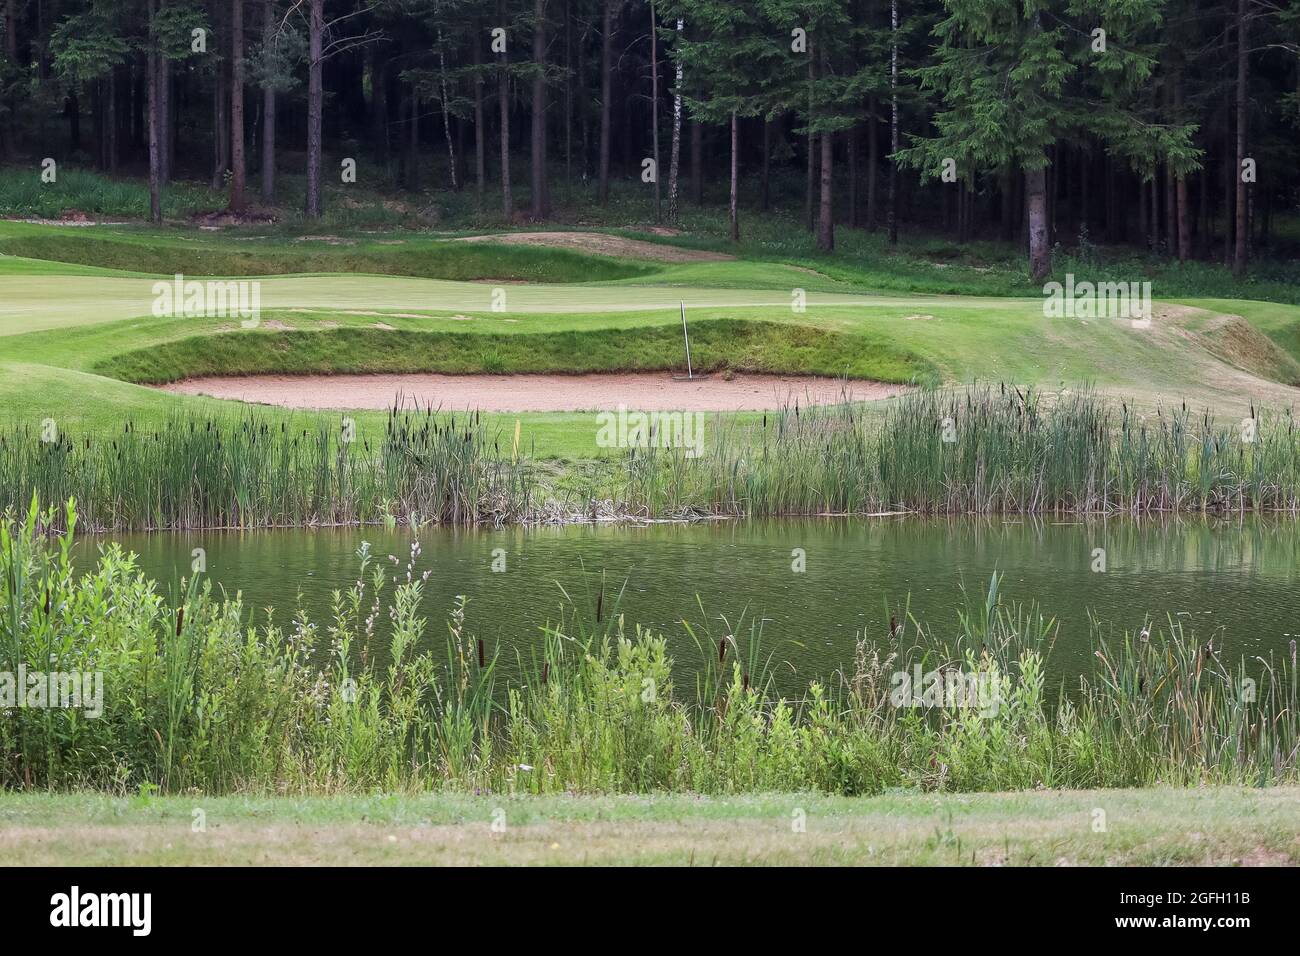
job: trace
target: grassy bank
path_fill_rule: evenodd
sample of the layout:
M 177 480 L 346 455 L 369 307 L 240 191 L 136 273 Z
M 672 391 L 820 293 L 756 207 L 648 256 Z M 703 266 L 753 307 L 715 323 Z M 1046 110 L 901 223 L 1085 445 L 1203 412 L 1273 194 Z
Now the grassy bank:
M 1212 788 L 965 794 L 892 793 L 863 799 L 800 793 L 719 798 L 662 794 L 650 797 L 410 795 L 336 796 L 326 798 L 111 796 L 83 794 L 0 795 L 0 851 L 10 865 L 582 865 L 976 865 L 1046 866 L 1065 865 L 1295 865 L 1300 859 L 1293 820 L 1300 811 L 1300 788 Z
M 630 328 L 512 334 L 488 332 L 427 332 L 395 329 L 349 328 L 277 333 L 270 338 L 244 335 L 195 336 L 119 355 L 96 367 L 99 373 L 132 382 L 159 383 L 209 375 L 407 373 L 577 373 L 608 371 L 674 371 L 683 361 L 680 329 L 659 325 Z M 811 326 L 737 319 L 704 319 L 691 327 L 692 358 L 696 371 L 776 372 L 935 385 L 940 380 L 934 366 L 873 333 L 855 334 Z
M 54 541 L 37 534 L 34 511 L 21 524 L 7 517 L 0 526 L 0 657 L 13 673 L 100 673 L 101 689 L 66 708 L 14 705 L 0 726 L 0 789 L 102 790 L 113 792 L 316 794 L 384 790 L 490 791 L 498 794 L 814 791 L 837 794 L 877 794 L 893 789 L 976 791 L 1218 784 L 1264 785 L 1296 782 L 1300 767 L 1300 702 L 1294 647 L 1288 660 L 1227 661 L 1178 623 L 1122 635 L 1097 634 L 1094 668 L 1059 702 L 1044 693 L 1056 624 L 1036 607 L 1004 604 L 995 577 L 986 595 L 967 595 L 955 638 L 939 638 L 903 612 L 901 626 L 883 643 L 862 636 L 853 665 L 794 699 L 777 699 L 759 626 L 682 622 L 700 654 L 686 687 L 663 638 L 623 619 L 616 595 L 600 593 L 593 608 L 569 604 L 533 647 L 499 646 L 472 633 L 459 599 L 441 637 L 420 607 L 427 571 L 414 545 L 406 563 L 377 561 L 363 547 L 357 578 L 334 593 L 332 621 L 312 621 L 300 610 L 280 622 L 250 620 L 238 601 L 218 598 L 194 579 L 165 598 L 120 549 L 107 545 L 93 568 L 73 568 L 70 534 Z M 374 623 L 386 616 L 389 626 L 380 649 Z M 909 689 L 899 678 L 927 674 Z
M 534 457 L 535 447 L 506 429 L 485 424 L 476 413 L 391 412 L 379 438 L 356 435 L 349 416 L 300 416 L 292 425 L 255 413 L 231 417 L 177 417 L 160 427 L 136 426 L 129 420 L 108 438 L 21 424 L 0 429 L 0 508 L 24 509 L 34 495 L 44 501 L 78 500 L 84 530 L 146 530 L 391 523 L 475 525 L 602 516 L 685 518 L 709 515 L 768 517 L 907 511 L 924 514 L 1099 514 L 1300 512 L 1300 444 L 1292 417 L 1253 409 L 1248 420 L 1224 423 L 1180 405 L 1146 416 L 1082 390 L 1050 396 L 1003 386 L 908 394 L 871 413 L 859 405 L 787 408 L 738 418 L 704 417 L 701 454 L 695 458 L 665 422 L 591 467 L 555 467 Z M 593 438 L 600 429 L 598 415 L 572 416 Z

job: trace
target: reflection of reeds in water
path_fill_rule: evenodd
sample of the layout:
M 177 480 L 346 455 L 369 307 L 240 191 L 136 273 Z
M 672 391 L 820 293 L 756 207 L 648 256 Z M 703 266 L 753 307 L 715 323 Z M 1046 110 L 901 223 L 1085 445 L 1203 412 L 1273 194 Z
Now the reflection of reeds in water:
M 1300 713 L 1294 650 L 1289 659 L 1230 662 L 1177 624 L 1097 640 L 1095 666 L 1074 691 L 1048 701 L 1043 689 L 1057 624 L 1034 607 L 1005 604 L 996 577 L 984 595 L 967 595 L 954 637 L 938 640 L 903 608 L 876 634 L 861 634 L 852 667 L 829 681 L 811 683 L 797 700 L 775 696 L 775 668 L 789 666 L 762 649 L 762 622 L 716 618 L 698 600 L 699 617 L 681 623 L 699 650 L 694 690 L 678 691 L 665 638 L 626 621 L 614 598 L 596 621 L 592 602 L 569 602 L 529 654 L 518 653 L 518 679 L 496 688 L 501 650 L 474 636 L 464 597 L 451 610 L 444 655 L 426 650 L 418 546 L 405 564 L 376 562 L 364 546 L 355 583 L 335 593 L 331 622 L 322 627 L 297 611 L 288 625 L 248 622 L 238 601 L 219 599 L 192 579 L 170 600 L 112 543 L 85 574 L 72 568 L 71 536 L 46 537 L 34 509 L 24 518 L 0 520 L 0 671 L 102 673 L 103 715 L 94 719 L 77 710 L 8 706 L 0 725 L 0 788 L 302 793 L 441 788 L 531 792 L 778 791 L 878 792 L 891 787 L 968 790 L 1218 783 L 1267 784 L 1300 779 Z M 988 696 L 913 706 L 899 694 L 899 676 L 923 671 L 960 683 L 977 676 Z M 380 613 L 391 620 L 388 661 L 379 666 L 367 649 Z M 327 639 L 329 664 L 321 668 L 312 649 Z

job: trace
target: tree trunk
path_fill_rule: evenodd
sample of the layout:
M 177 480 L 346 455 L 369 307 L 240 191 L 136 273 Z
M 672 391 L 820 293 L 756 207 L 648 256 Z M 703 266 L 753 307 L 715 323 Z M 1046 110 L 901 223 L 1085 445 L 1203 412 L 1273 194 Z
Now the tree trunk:
M 1013 169 L 1009 167 L 1003 170 L 1000 179 L 1001 202 L 1000 211 L 1000 218 L 1001 234 L 1004 241 L 1011 242 L 1014 237 L 1014 220 L 1015 216 L 1014 199 L 1014 184 L 1015 178 Z
M 1179 174 L 1176 179 L 1177 254 L 1180 261 L 1185 261 L 1190 257 L 1191 241 L 1191 221 L 1186 174 Z M 1180 70 L 1174 84 L 1174 94 L 1175 122 L 1181 122 L 1184 103 L 1184 89 Z
M 574 102 L 573 91 L 573 80 L 574 72 L 572 50 L 573 23 L 570 0 L 565 0 L 562 16 L 564 27 L 564 142 L 565 177 L 566 192 L 572 184 L 572 155 Z
M 413 81 L 408 101 L 409 115 L 406 172 L 406 189 L 414 191 L 419 189 L 419 105 L 420 101 L 418 88 Z
M 691 122 L 691 151 L 692 183 L 695 204 L 699 207 L 704 207 L 703 157 L 703 128 L 701 122 L 694 118 Z
M 450 125 L 450 114 L 448 108 L 448 91 L 445 52 L 443 48 L 443 33 L 440 27 L 437 34 L 440 81 L 441 107 L 445 138 L 449 161 L 449 173 L 452 191 L 459 191 L 459 185 L 457 175 L 456 152 L 453 142 Z
M 158 225 L 162 222 L 161 201 L 161 186 L 159 173 L 158 72 L 158 55 L 153 51 L 151 42 L 151 48 L 147 55 L 148 144 L 149 162 L 150 221 Z M 155 13 L 155 0 L 149 0 L 148 8 L 150 40 L 156 42 L 156 34 L 153 25 Z
M 534 20 L 533 45 L 534 72 L 532 96 L 531 137 L 531 215 L 534 220 L 543 220 L 548 213 L 547 190 L 546 137 L 546 83 L 544 74 L 546 49 L 545 28 L 545 0 L 534 0 Z
M 869 115 L 867 123 L 867 131 L 868 135 L 866 228 L 869 232 L 875 230 L 877 223 L 877 206 L 879 151 L 879 141 L 878 122 L 876 114 L 878 106 L 878 100 L 874 96 L 869 99 Z
M 498 91 L 500 118 L 500 150 L 502 213 L 507 223 L 511 220 L 513 213 L 509 161 L 510 127 L 508 53 L 504 48 L 499 56 Z M 498 22 L 506 23 L 506 0 L 498 0 Z
M 480 23 L 476 21 L 474 38 L 471 43 L 474 69 L 473 77 L 475 144 L 475 176 L 477 204 L 481 210 L 484 197 L 486 174 L 486 148 L 484 123 L 485 119 L 484 112 L 483 81 L 481 68 L 482 58 L 479 40 L 482 32 Z
M 891 152 L 888 185 L 888 239 L 891 245 L 898 243 L 897 162 L 894 158 L 899 148 L 898 99 L 897 91 L 898 69 L 898 0 L 891 0 L 891 31 L 892 35 L 890 77 L 891 97 Z
M 660 176 L 659 172 L 660 152 L 658 114 L 659 97 L 658 88 L 659 76 L 657 50 L 656 21 L 654 0 L 649 1 L 650 20 L 651 72 L 652 95 L 651 99 L 652 117 L 652 140 L 654 171 L 655 222 L 659 224 L 662 220 Z
M 813 55 L 813 42 L 810 38 L 807 47 L 808 62 L 807 71 L 808 85 L 806 122 L 808 127 L 806 143 L 805 196 L 805 227 L 811 232 L 814 228 L 814 193 L 816 186 L 816 138 L 812 131 L 813 115 L 813 86 L 815 78 L 815 69 Z
M 305 215 L 310 219 L 318 219 L 322 213 L 322 161 L 323 85 L 322 78 L 323 58 L 324 0 L 309 0 L 308 72 L 307 173 Z
M 738 120 L 737 113 L 733 109 L 730 120 L 730 183 L 729 206 L 731 241 L 739 242 L 740 234 L 738 216 Z
M 770 174 L 772 120 L 764 118 L 763 125 L 762 146 L 763 153 L 762 158 L 760 182 L 760 207 L 765 213 L 770 207 Z
M 108 170 L 111 175 L 115 175 L 118 170 L 117 117 L 116 94 L 116 68 L 111 68 L 108 72 L 106 79 L 106 125 L 105 129 L 106 145 L 106 157 Z
M 1029 241 L 1029 257 L 1031 280 L 1035 282 L 1042 282 L 1051 274 L 1051 257 L 1048 232 L 1046 192 L 1046 173 L 1044 168 L 1025 169 Z
M 673 101 L 673 120 L 670 162 L 669 185 L 669 221 L 675 223 L 678 219 L 678 200 L 681 142 L 683 67 L 679 58 L 675 66 L 675 73 Z M 684 21 L 679 18 L 676 22 L 676 30 L 679 38 L 684 28 Z
M 175 134 L 174 105 L 172 99 L 172 80 L 171 59 L 160 54 L 158 58 L 159 72 L 157 93 L 159 102 L 160 179 L 164 184 L 170 181 L 174 167 L 175 145 Z
M 242 213 L 245 208 L 245 179 L 246 175 L 244 131 L 244 69 L 243 0 L 231 0 L 231 86 L 230 90 L 231 104 L 231 161 L 232 171 L 229 206 L 233 212 Z
M 5 40 L 6 56 L 12 66 L 18 66 L 17 24 L 18 26 L 17 0 L 6 0 L 5 9 Z
M 859 198 L 859 130 L 856 125 L 848 129 L 846 133 L 847 144 L 848 186 L 848 227 L 855 229 L 859 226 L 858 210 L 860 205 Z
M 261 201 L 268 206 L 274 203 L 274 188 L 276 157 L 276 93 L 272 85 L 268 82 L 263 87 L 263 95 L 261 161 Z M 262 37 L 264 49 L 270 49 L 275 41 L 275 21 L 274 0 L 264 0 L 263 7 Z M 373 73 L 371 82 L 376 82 Z
M 159 177 L 162 182 L 169 182 L 172 177 L 172 162 L 174 155 L 174 139 L 172 132 L 174 125 L 172 118 L 172 62 L 164 56 L 159 56 L 159 144 Z
M 1244 276 L 1247 268 L 1248 231 L 1248 200 L 1247 185 L 1243 177 L 1243 167 L 1246 157 L 1248 122 L 1248 106 L 1247 91 L 1249 76 L 1248 54 L 1249 50 L 1248 0 L 1238 0 L 1237 18 L 1236 105 L 1237 121 L 1235 179 L 1235 241 L 1232 265 L 1233 275 L 1239 278 Z
M 613 23 L 622 0 L 603 0 L 603 25 L 601 59 L 601 118 L 599 174 L 599 201 L 602 206 L 608 202 L 610 163 L 612 105 L 611 76 L 613 64 L 612 41 Z
M 6 0 L 5 9 L 5 38 L 6 56 L 12 66 L 17 67 L 18 59 L 17 29 L 18 25 L 17 0 Z M 2 137 L 4 142 L 3 156 L 11 162 L 16 159 L 16 145 L 17 123 L 14 118 L 13 109 L 14 104 L 13 97 L 9 97 L 9 110 L 8 115 L 0 119 L 0 134 L 8 133 Z
M 824 252 L 834 251 L 833 198 L 832 194 L 833 172 L 833 134 L 827 130 L 820 135 L 821 154 L 819 213 L 816 243 L 819 249 Z

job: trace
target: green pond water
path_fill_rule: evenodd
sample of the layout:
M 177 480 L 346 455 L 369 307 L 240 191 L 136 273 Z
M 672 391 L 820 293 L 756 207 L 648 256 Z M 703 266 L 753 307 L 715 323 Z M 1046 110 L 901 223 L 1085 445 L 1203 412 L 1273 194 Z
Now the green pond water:
M 889 615 L 910 601 L 910 611 L 938 635 L 951 636 L 963 603 L 962 583 L 980 605 L 994 570 L 1003 574 L 1002 601 L 1036 601 L 1061 624 L 1049 662 L 1050 681 L 1072 686 L 1079 671 L 1092 668 L 1089 614 L 1105 627 L 1133 629 L 1172 616 L 1236 658 L 1288 654 L 1291 640 L 1300 632 L 1300 524 L 1286 520 L 1082 521 L 879 518 L 786 521 L 735 521 L 644 526 L 567 526 L 484 531 L 433 529 L 420 532 L 417 572 L 429 571 L 424 609 L 429 618 L 427 636 L 441 655 L 446 634 L 445 621 L 457 595 L 468 595 L 467 628 L 500 652 L 506 676 L 540 644 L 540 628 L 558 620 L 566 595 L 591 616 L 603 581 L 605 609 L 665 633 L 682 677 L 699 662 L 700 653 L 679 622 L 708 623 L 716 637 L 743 620 L 736 634 L 748 642 L 751 622 L 761 622 L 763 656 L 771 655 L 781 692 L 798 693 L 813 678 L 829 679 L 852 662 L 856 635 L 887 639 Z M 120 538 L 165 590 L 189 572 L 193 549 L 202 548 L 213 585 L 242 593 L 247 611 L 261 620 L 270 606 L 286 625 L 299 605 L 323 628 L 329 623 L 330 592 L 356 580 L 358 546 L 367 541 L 380 560 L 396 554 L 403 574 L 413 538 L 408 531 L 346 529 L 132 535 Z M 1106 571 L 1093 571 L 1097 548 L 1105 549 Z M 805 571 L 793 571 L 795 548 L 805 555 Z

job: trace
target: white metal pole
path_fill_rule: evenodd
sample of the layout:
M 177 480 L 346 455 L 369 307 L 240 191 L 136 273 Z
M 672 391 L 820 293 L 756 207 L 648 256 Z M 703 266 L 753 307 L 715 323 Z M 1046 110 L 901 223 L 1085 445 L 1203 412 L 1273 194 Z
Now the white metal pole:
M 689 336 L 687 326 L 684 300 L 681 303 L 681 313 L 688 368 L 688 379 L 693 379 L 693 373 L 690 353 Z

